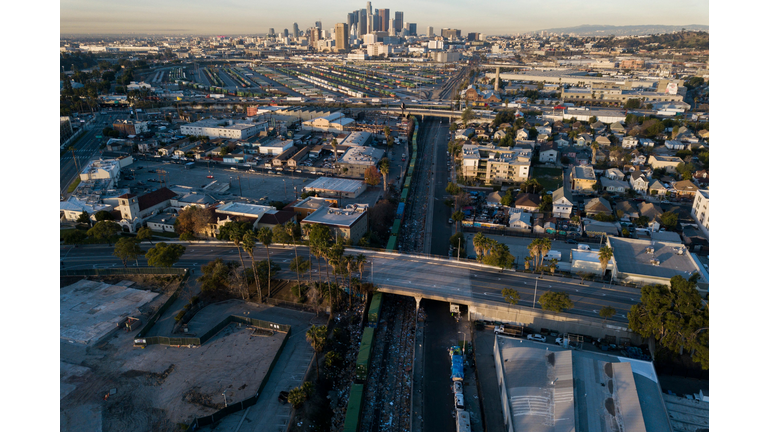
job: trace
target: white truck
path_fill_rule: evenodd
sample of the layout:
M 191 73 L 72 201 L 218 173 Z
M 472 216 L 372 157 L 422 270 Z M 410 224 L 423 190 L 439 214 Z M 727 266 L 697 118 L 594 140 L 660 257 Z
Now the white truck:
M 561 260 L 562 255 L 560 251 L 552 250 L 550 250 L 544 257 L 545 260 L 550 260 L 554 259 Z
M 515 326 L 511 327 L 507 327 L 503 325 L 494 327 L 494 332 L 496 335 L 501 334 L 509 336 L 520 337 L 522 336 L 522 332 L 520 328 Z
M 578 244 L 577 247 L 578 250 L 586 251 L 590 251 L 591 249 L 589 245 L 583 244 Z

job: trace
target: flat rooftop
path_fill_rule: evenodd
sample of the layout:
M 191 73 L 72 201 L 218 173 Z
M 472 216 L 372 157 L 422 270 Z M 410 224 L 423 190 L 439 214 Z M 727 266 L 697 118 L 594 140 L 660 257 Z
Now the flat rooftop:
M 256 218 L 271 210 L 276 210 L 274 207 L 236 202 L 231 202 L 220 207 L 216 210 L 218 213 L 227 214 L 247 216 Z
M 329 177 L 321 177 L 304 187 L 305 190 L 325 190 L 329 191 L 353 193 L 359 190 L 363 185 L 363 181 L 357 180 Z
M 302 222 L 311 223 L 315 223 L 334 226 L 346 227 L 346 228 L 350 227 L 359 219 L 365 215 L 366 206 L 356 209 L 352 209 L 348 207 L 343 209 L 326 207 L 317 210 L 306 217 Z
M 651 362 L 637 360 L 595 352 L 569 349 L 552 345 L 496 335 L 500 359 L 497 363 L 503 365 L 504 382 L 515 430 L 538 432 L 582 432 L 623 430 L 629 432 L 657 431 L 672 432 L 671 426 L 655 371 Z
M 653 241 L 649 240 L 609 237 L 608 244 L 613 250 L 614 258 L 618 272 L 669 278 L 680 275 L 686 278 L 699 269 L 684 246 L 678 242 Z M 658 265 L 650 263 L 653 259 L 658 260 Z M 648 247 L 653 247 L 653 254 L 647 251 Z M 682 255 L 677 253 L 682 250 Z

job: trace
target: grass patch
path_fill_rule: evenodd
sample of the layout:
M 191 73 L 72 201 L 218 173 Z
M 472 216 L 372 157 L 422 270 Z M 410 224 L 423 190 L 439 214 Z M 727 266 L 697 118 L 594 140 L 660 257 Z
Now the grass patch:
M 80 184 L 81 180 L 80 176 L 77 176 L 75 180 L 69 185 L 68 190 L 67 188 L 68 193 L 72 193 L 77 187 Z
M 537 180 L 543 187 L 545 191 L 554 191 L 563 186 L 563 172 L 561 169 L 544 167 L 533 167 L 531 177 Z

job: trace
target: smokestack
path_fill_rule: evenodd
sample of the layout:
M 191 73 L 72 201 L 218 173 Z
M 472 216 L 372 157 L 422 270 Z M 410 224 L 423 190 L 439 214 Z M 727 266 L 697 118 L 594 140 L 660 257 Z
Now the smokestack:
M 500 72 L 500 67 L 497 67 L 496 72 L 496 78 L 494 88 L 495 91 L 499 91 Z

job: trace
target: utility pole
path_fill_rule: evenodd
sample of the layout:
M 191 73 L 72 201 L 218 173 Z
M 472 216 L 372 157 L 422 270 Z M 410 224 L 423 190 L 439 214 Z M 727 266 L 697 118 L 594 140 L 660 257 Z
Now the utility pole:
M 535 305 L 536 297 L 537 293 L 538 279 L 536 280 L 534 296 L 533 301 L 532 308 L 535 309 Z
M 240 194 L 241 198 L 243 196 L 242 194 L 242 190 L 241 179 L 239 175 L 237 178 L 238 179 Z

